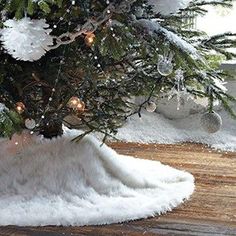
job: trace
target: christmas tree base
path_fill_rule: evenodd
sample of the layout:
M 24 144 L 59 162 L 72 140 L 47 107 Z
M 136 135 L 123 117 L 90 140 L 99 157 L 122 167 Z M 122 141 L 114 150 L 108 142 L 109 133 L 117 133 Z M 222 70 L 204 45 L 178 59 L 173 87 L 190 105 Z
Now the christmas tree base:
M 101 143 L 91 136 L 86 137 L 78 143 L 71 142 L 69 138 L 62 137 L 54 140 L 46 140 L 24 134 L 14 138 L 10 141 L 2 140 L 0 144 L 1 151 L 0 158 L 0 225 L 37 226 L 53 225 L 74 226 L 109 224 L 150 217 L 169 211 L 190 197 L 194 190 L 194 179 L 192 175 L 186 172 L 180 171 L 155 161 L 144 160 L 126 156 L 119 155 L 113 150 L 105 145 L 101 146 Z

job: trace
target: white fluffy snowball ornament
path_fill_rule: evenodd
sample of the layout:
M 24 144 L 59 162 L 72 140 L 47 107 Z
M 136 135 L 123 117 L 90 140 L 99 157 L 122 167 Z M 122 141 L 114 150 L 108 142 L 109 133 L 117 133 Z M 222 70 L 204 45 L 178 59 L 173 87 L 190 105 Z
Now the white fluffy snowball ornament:
M 1 103 L 0 104 L 0 113 L 7 109 L 5 105 Z
M 45 54 L 48 49 L 48 46 L 53 45 L 53 38 L 49 35 L 52 30 L 48 28 L 49 26 L 44 19 L 37 20 L 33 20 L 27 17 L 20 20 L 11 19 L 4 22 L 4 28 L 0 32 L 1 36 L 0 39 L 2 42 L 3 46 L 7 51 L 11 55 L 16 59 L 26 61 L 35 61 L 41 58 Z
M 201 118 L 200 123 L 202 127 L 206 132 L 211 133 L 215 133 L 219 131 L 222 125 L 222 119 L 220 115 L 215 112 L 208 112 L 204 114 L 203 115 Z
M 152 6 L 155 13 L 160 13 L 163 15 L 169 15 L 169 14 L 178 12 L 178 10 L 183 9 L 187 7 L 191 0 L 148 0 L 148 4 Z

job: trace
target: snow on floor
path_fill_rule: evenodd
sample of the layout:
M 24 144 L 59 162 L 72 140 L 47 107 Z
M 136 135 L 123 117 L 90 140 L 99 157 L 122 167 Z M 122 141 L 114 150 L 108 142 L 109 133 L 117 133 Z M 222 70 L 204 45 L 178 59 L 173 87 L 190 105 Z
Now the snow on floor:
M 189 142 L 205 144 L 214 149 L 225 151 L 236 151 L 236 119 L 231 118 L 227 112 L 223 111 L 217 112 L 222 116 L 223 124 L 221 130 L 214 134 L 210 134 L 205 132 L 200 125 L 200 121 L 202 114 L 195 114 L 183 119 L 177 119 L 173 120 L 166 118 L 162 115 L 157 113 L 149 113 L 145 111 L 142 112 L 142 117 L 135 116 L 131 117 L 123 127 L 119 129 L 118 133 L 115 137 L 114 141 L 119 140 L 119 141 L 141 143 L 175 144 L 180 143 Z M 75 130 L 70 130 L 65 127 L 65 136 L 78 135 L 82 132 Z M 93 135 L 99 139 L 103 139 L 102 138 L 101 134 L 95 134 Z
M 130 142 L 149 143 L 172 144 L 182 142 L 191 142 L 202 143 L 208 145 L 213 148 L 222 150 L 227 151 L 236 151 L 236 120 L 233 119 L 224 111 L 219 112 L 223 120 L 223 125 L 220 131 L 214 134 L 208 134 L 201 128 L 200 123 L 200 119 L 203 114 L 196 114 L 183 119 L 171 120 L 164 117 L 160 114 L 156 113 L 150 113 L 144 112 L 141 119 L 136 116 L 132 117 L 119 131 L 116 137 L 120 140 Z
M 192 175 L 184 171 L 180 171 L 155 161 L 144 160 L 131 157 L 118 155 L 115 151 L 105 145 L 101 145 L 95 138 L 88 136 L 78 143 L 72 142 L 70 138 L 64 137 L 52 140 L 42 140 L 38 137 L 31 136 L 27 133 L 20 136 L 15 135 L 12 140 L 0 140 L 0 225 L 37 226 L 52 225 L 75 226 L 108 224 L 149 217 L 169 211 L 190 197 L 194 189 L 194 179 Z

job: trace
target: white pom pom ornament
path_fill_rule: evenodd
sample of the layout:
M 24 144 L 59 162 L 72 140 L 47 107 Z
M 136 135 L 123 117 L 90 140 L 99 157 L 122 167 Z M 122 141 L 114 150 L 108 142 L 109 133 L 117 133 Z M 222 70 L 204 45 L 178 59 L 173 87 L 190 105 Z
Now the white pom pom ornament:
M 46 23 L 45 19 L 36 20 L 32 20 L 27 17 L 20 20 L 8 20 L 4 22 L 4 28 L 0 32 L 1 36 L 0 39 L 2 42 L 3 47 L 7 50 L 7 52 L 11 55 L 16 59 L 26 61 L 35 61 L 41 58 L 45 54 L 48 49 L 48 46 L 53 45 L 53 38 L 49 35 L 52 29 L 48 29 L 49 25 Z
M 206 132 L 211 133 L 215 133 L 219 131 L 222 125 L 222 119 L 220 115 L 215 112 L 211 112 L 209 113 L 205 113 L 201 118 L 201 119 L 200 123 L 202 127 Z
M 160 13 L 163 15 L 169 15 L 169 14 L 178 12 L 178 10 L 182 9 L 187 7 L 191 0 L 148 0 L 148 4 L 152 6 L 155 13 Z
M 0 103 L 0 113 L 4 111 L 4 110 L 8 110 L 4 104 Z

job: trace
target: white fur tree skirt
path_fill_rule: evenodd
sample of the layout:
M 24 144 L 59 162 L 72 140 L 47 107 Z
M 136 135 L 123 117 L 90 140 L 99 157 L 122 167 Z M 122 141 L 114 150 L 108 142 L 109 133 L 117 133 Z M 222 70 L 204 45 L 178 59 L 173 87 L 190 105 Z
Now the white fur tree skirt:
M 160 162 L 137 159 L 131 157 L 118 155 L 115 151 L 105 145 L 101 146 L 97 140 L 90 136 L 85 138 L 79 143 L 70 142 L 69 138 L 61 138 L 51 141 L 41 140 L 35 137 L 30 141 L 27 136 L 23 138 L 23 145 L 16 138 L 11 141 L 1 140 L 0 145 L 0 225 L 38 226 L 51 225 L 71 225 L 75 226 L 108 224 L 149 217 L 169 211 L 190 197 L 194 190 L 194 177 L 188 173 L 161 164 Z

